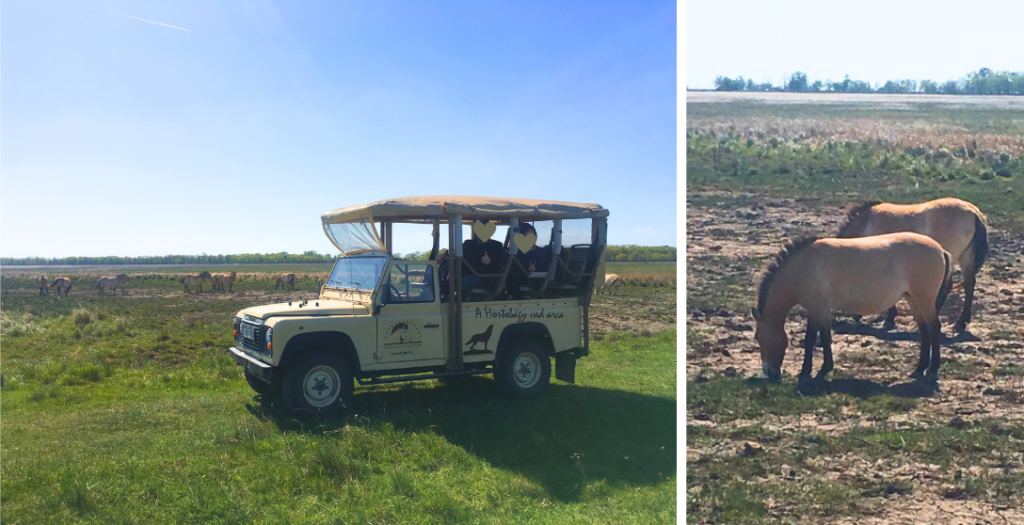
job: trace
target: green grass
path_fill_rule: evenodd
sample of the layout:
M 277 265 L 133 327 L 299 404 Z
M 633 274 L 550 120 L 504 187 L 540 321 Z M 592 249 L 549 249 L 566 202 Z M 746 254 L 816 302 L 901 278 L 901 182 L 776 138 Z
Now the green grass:
M 591 355 L 579 361 L 576 386 L 554 382 L 542 398 L 530 401 L 501 398 L 490 378 L 478 377 L 453 386 L 432 382 L 358 388 L 349 414 L 337 420 L 299 422 L 289 417 L 279 402 L 254 395 L 224 350 L 231 345 L 230 321 L 245 299 L 197 301 L 184 297 L 74 297 L 69 299 L 54 300 L 23 293 L 4 293 L 0 400 L 3 410 L 0 502 L 5 523 L 151 523 L 521 523 L 670 523 L 676 521 L 675 332 L 663 332 L 650 337 L 610 336 L 592 346 Z

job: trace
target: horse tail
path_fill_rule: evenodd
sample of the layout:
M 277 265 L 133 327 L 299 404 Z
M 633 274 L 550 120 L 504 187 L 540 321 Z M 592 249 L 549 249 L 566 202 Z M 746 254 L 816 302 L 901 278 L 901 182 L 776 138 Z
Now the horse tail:
M 950 292 L 953 285 L 951 255 L 943 249 L 943 255 L 945 262 L 945 270 L 944 279 L 936 299 L 936 315 L 941 310 Z
M 975 230 L 974 235 L 969 246 L 973 252 L 973 272 L 977 275 L 988 254 L 989 248 L 988 244 L 987 227 L 981 216 L 976 214 L 975 217 Z

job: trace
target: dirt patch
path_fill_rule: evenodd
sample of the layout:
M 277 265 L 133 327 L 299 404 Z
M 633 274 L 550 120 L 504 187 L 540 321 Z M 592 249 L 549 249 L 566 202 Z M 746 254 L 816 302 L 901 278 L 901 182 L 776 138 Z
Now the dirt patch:
M 677 313 L 675 289 L 643 293 L 637 293 L 639 289 L 627 290 L 617 295 L 595 295 L 592 300 L 590 314 L 590 327 L 592 334 L 599 338 L 604 334 L 614 332 L 632 332 L 645 335 L 676 328 Z

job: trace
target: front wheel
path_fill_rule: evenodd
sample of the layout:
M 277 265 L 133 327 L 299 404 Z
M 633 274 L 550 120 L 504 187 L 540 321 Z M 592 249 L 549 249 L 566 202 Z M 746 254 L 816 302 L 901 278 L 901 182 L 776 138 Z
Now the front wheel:
M 508 396 L 520 398 L 535 398 L 541 395 L 550 381 L 551 369 L 550 357 L 544 345 L 535 339 L 530 338 L 517 340 L 502 356 L 494 373 L 495 380 L 503 392 Z
M 283 393 L 285 404 L 296 415 L 328 418 L 341 415 L 354 394 L 354 375 L 350 365 L 339 353 L 327 350 L 312 350 L 299 357 L 286 371 L 283 380 Z

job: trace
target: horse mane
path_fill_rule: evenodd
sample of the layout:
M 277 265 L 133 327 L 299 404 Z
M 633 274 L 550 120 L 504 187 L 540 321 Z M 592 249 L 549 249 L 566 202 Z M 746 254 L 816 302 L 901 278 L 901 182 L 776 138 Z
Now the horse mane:
M 860 219 L 866 217 L 868 211 L 874 206 L 883 203 L 880 201 L 866 201 L 847 209 L 845 221 L 840 227 L 836 237 L 843 238 L 849 229 Z
M 771 287 L 773 280 L 786 263 L 805 248 L 819 239 L 815 236 L 805 236 L 797 239 L 785 245 L 776 255 L 774 260 L 770 263 L 761 280 L 758 290 L 758 301 L 757 308 L 760 313 L 764 313 L 764 309 L 766 304 L 768 293 Z

